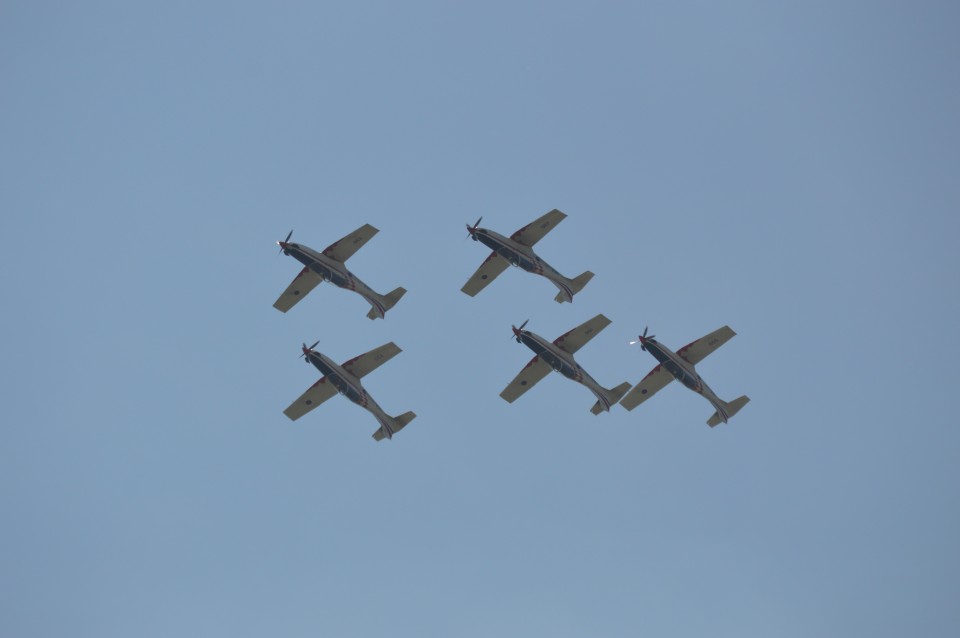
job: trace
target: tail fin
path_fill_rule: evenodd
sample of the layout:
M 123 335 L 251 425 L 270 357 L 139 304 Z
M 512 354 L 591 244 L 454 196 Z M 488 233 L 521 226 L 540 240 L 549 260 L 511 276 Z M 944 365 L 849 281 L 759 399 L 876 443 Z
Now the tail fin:
M 625 382 L 609 390 L 604 389 L 603 393 L 608 402 L 611 407 L 617 403 L 626 393 L 630 389 L 631 385 L 629 382 Z M 594 415 L 598 415 L 601 411 L 608 410 L 601 401 L 598 400 L 590 410 Z
M 559 292 L 554 299 L 559 303 L 562 303 L 566 301 L 572 301 L 572 296 L 578 293 L 591 280 L 594 275 L 591 271 L 586 271 L 572 280 L 567 280 L 566 283 L 570 290 L 570 298 L 568 299 L 564 291 Z
M 373 434 L 373 438 L 377 441 L 380 441 L 385 438 L 391 438 L 393 434 L 397 433 L 416 417 L 416 413 L 409 411 L 401 415 L 392 418 L 391 431 L 389 432 L 382 427 Z
M 748 396 L 744 395 L 729 403 L 722 402 L 724 415 L 717 411 L 707 420 L 707 424 L 711 427 L 717 426 L 720 422 L 725 422 L 732 417 L 744 407 L 750 400 Z
M 372 320 L 384 316 L 386 312 L 394 306 L 407 291 L 402 287 L 399 287 L 386 295 L 378 297 L 382 308 L 382 314 L 376 306 L 371 307 L 370 311 L 367 313 L 367 317 Z

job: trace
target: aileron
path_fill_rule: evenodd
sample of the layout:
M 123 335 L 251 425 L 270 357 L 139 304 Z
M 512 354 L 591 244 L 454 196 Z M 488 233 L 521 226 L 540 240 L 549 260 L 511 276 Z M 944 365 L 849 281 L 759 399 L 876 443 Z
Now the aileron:
M 304 267 L 287 288 L 278 298 L 273 305 L 277 309 L 283 312 L 287 312 L 320 283 L 323 280 L 308 268 L 308 267 Z
M 401 350 L 393 341 L 354 358 L 342 364 L 343 369 L 352 374 L 358 379 L 362 378 L 401 352 Z
M 352 233 L 348 235 L 324 249 L 323 254 L 330 258 L 340 262 L 345 262 L 370 239 L 378 232 L 378 229 L 369 224 L 366 224 Z
M 538 356 L 534 356 L 509 385 L 501 392 L 500 396 L 507 401 L 511 403 L 521 396 L 540 381 L 551 371 L 551 367 Z
M 655 394 L 664 387 L 674 380 L 674 377 L 660 365 L 658 365 L 624 396 L 620 403 L 627 411 L 632 410 Z
M 324 377 L 318 381 L 306 391 L 286 409 L 284 410 L 284 414 L 292 420 L 296 420 L 309 412 L 327 400 L 334 396 L 337 392 L 337 388 Z
M 601 313 L 596 316 L 564 334 L 552 342 L 567 353 L 574 354 L 584 345 L 612 322 Z
M 474 274 L 466 283 L 461 290 L 470 296 L 474 296 L 500 275 L 509 265 L 509 262 L 495 252 L 491 253 Z
M 678 355 L 691 364 L 695 365 L 728 341 L 736 334 L 729 326 L 724 326 L 707 335 L 690 343 L 677 351 Z
M 567 216 L 556 208 L 539 218 L 516 231 L 511 237 L 511 239 L 527 247 L 532 247 Z

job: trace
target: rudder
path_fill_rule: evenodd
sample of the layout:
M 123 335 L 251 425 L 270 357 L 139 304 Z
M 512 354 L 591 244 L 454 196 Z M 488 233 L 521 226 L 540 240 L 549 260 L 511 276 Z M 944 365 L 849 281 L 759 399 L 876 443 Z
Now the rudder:
M 409 411 L 401 415 L 392 418 L 393 423 L 391 428 L 394 435 L 401 430 L 417 416 L 413 411 Z M 372 435 L 376 441 L 380 441 L 385 438 L 390 438 L 382 426 Z
M 744 395 L 729 403 L 723 402 L 724 410 L 728 419 L 732 417 L 744 407 L 750 400 L 748 396 Z M 718 410 L 707 420 L 707 424 L 711 427 L 714 427 L 723 421 L 723 420 Z
M 403 287 L 399 287 L 386 295 L 377 297 L 383 307 L 383 312 L 384 314 L 395 305 L 403 296 L 407 291 Z M 378 318 L 381 316 L 376 307 L 372 307 L 366 316 L 372 320 Z
M 593 278 L 594 274 L 590 271 L 586 271 L 572 280 L 567 280 L 567 285 L 571 290 L 571 296 L 576 294 L 585 287 L 586 284 Z M 562 303 L 568 301 L 562 291 L 556 295 L 555 299 L 558 303 Z
M 631 385 L 629 382 L 625 382 L 609 390 L 604 389 L 604 397 L 608 400 L 611 407 L 617 403 L 626 393 L 630 389 Z M 605 408 L 602 402 L 598 400 L 590 410 L 595 415 L 599 415 L 599 413 L 605 410 Z

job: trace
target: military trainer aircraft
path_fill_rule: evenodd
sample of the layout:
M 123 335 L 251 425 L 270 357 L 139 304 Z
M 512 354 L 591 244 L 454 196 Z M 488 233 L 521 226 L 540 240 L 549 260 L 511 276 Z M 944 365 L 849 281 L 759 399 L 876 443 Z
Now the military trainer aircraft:
M 338 365 L 326 356 L 313 350 L 319 341 L 308 347 L 302 344 L 302 355 L 308 364 L 313 364 L 324 376 L 307 390 L 285 410 L 284 414 L 295 421 L 339 392 L 374 415 L 381 427 L 372 435 L 377 442 L 385 438 L 391 438 L 417 416 L 411 411 L 395 417 L 386 414 L 363 387 L 360 379 L 402 351 L 393 341 Z
M 285 240 L 277 242 L 282 253 L 292 256 L 305 266 L 273 305 L 279 310 L 285 313 L 322 281 L 328 281 L 339 287 L 357 292 L 372 306 L 366 317 L 371 319 L 384 318 L 386 311 L 393 307 L 407 291 L 400 286 L 385 296 L 377 293 L 346 269 L 345 262 L 372 237 L 379 231 L 375 227 L 366 224 L 357 230 L 329 246 L 320 253 L 306 246 L 289 241 L 293 231 L 289 233 Z
M 513 333 L 517 342 L 524 344 L 536 353 L 530 361 L 511 383 L 499 394 L 502 398 L 511 403 L 536 384 L 553 369 L 564 376 L 587 387 L 599 399 L 590 411 L 596 415 L 603 411 L 608 411 L 626 392 L 630 386 L 629 382 L 625 382 L 612 389 L 603 388 L 575 361 L 573 355 L 592 338 L 612 322 L 603 315 L 599 314 L 593 318 L 573 329 L 551 342 L 529 331 L 524 330 L 527 320 L 519 328 L 512 326 Z
M 679 380 L 683 385 L 706 398 L 717 411 L 706 421 L 709 426 L 714 427 L 721 422 L 725 423 L 749 402 L 750 398 L 745 395 L 729 403 L 722 401 L 702 379 L 695 369 L 695 365 L 737 334 L 727 325 L 673 352 L 656 341 L 653 335 L 647 336 L 647 327 L 637 341 L 629 342 L 633 344 L 640 343 L 642 350 L 650 352 L 660 363 L 634 387 L 630 391 L 620 403 L 628 410 L 632 410 L 665 386 L 674 379 Z
M 542 275 L 551 281 L 560 291 L 554 299 L 558 302 L 573 301 L 573 296 L 583 288 L 594 275 L 588 270 L 572 280 L 566 278 L 535 254 L 532 249 L 535 244 L 567 216 L 562 212 L 554 209 L 533 222 L 521 228 L 508 238 L 495 232 L 479 227 L 482 217 L 472 226 L 467 225 L 468 234 L 473 240 L 483 243 L 493 251 L 463 287 L 461 291 L 473 297 L 477 294 L 506 269 L 508 265 L 516 266 L 532 273 Z

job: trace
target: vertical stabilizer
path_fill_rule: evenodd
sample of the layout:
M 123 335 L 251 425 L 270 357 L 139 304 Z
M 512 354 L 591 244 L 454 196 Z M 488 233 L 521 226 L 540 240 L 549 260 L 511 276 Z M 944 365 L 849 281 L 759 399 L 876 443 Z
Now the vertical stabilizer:
M 393 434 L 397 433 L 416 417 L 416 413 L 409 411 L 399 416 L 392 417 L 391 432 L 387 432 L 382 425 L 372 436 L 376 441 L 380 441 L 385 438 L 391 438 Z
M 562 303 L 566 301 L 572 301 L 572 296 L 578 293 L 591 280 L 594 275 L 591 271 L 586 271 L 572 280 L 566 280 L 566 285 L 570 290 L 570 297 L 569 299 L 563 290 L 556 295 L 555 299 L 558 303 Z
M 750 400 L 748 396 L 744 395 L 729 403 L 722 402 L 724 415 L 719 410 L 712 415 L 706 422 L 710 427 L 714 427 L 720 423 L 725 422 L 732 417 L 744 407 Z
M 611 407 L 617 403 L 626 393 L 630 389 L 631 385 L 629 382 L 625 382 L 612 389 L 604 389 L 603 393 L 608 402 Z M 605 406 L 599 399 L 590 410 L 594 415 L 598 415 L 602 411 L 609 411 L 609 408 Z
M 387 295 L 378 295 L 377 299 L 382 307 L 382 314 L 376 306 L 372 306 L 370 310 L 367 314 L 368 318 L 372 319 L 382 318 L 388 310 L 394 306 L 407 291 L 402 287 L 398 287 Z

